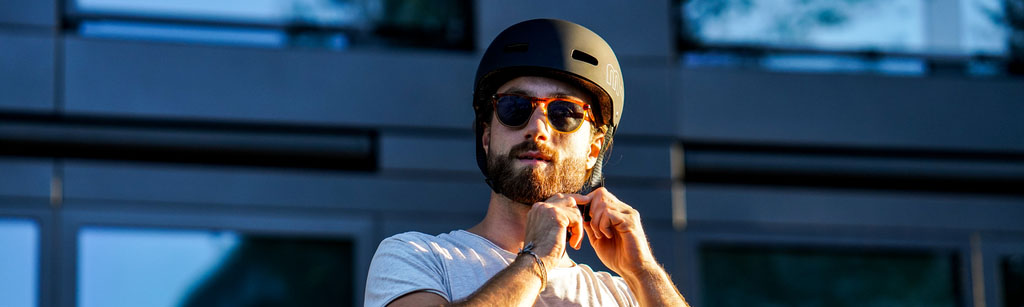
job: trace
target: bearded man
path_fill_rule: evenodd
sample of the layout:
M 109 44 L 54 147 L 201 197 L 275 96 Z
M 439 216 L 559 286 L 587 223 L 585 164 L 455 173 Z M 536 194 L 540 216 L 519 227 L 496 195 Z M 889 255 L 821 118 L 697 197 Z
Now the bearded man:
M 484 54 L 477 72 L 473 100 L 478 163 L 492 191 L 484 219 L 474 227 L 435 236 L 411 231 L 382 240 L 372 260 L 366 284 L 365 306 L 430 306 L 447 305 L 484 306 L 686 306 L 685 301 L 651 251 L 637 211 L 604 188 L 601 168 L 622 112 L 624 90 L 618 63 L 610 46 L 595 33 L 579 25 L 562 20 L 536 19 L 513 25 L 497 36 Z M 565 254 L 566 247 L 581 248 L 585 235 L 604 265 L 619 275 L 593 271 L 588 265 L 576 263 Z

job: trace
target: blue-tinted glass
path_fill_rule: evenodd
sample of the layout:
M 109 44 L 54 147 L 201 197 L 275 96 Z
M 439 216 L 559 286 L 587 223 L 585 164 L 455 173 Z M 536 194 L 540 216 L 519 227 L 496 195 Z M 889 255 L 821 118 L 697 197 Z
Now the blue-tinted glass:
M 956 258 L 952 252 L 827 250 L 797 248 L 722 246 L 711 245 L 703 247 L 700 255 L 705 306 L 959 306 Z
M 77 0 L 74 7 L 81 12 L 95 14 L 123 15 L 191 19 L 272 24 L 280 24 L 294 22 L 302 22 L 323 25 L 343 26 L 341 25 L 356 25 L 365 22 L 360 1 L 330 0 L 181 0 L 171 1 L 149 0 Z
M 347 305 L 352 304 L 352 250 L 350 241 L 321 239 L 272 237 L 225 232 L 194 230 L 168 230 L 89 227 L 79 231 L 78 282 L 77 300 L 80 307 L 155 306 L 312 306 Z
M 777 71 L 814 72 L 865 72 L 896 75 L 923 75 L 926 71 L 926 66 L 923 60 L 908 58 L 887 58 L 872 60 L 867 60 L 859 57 L 838 55 L 819 54 L 817 55 L 771 55 L 760 58 L 760 66 L 767 69 Z
M 745 46 L 759 48 L 771 47 L 792 50 L 866 51 L 945 55 L 985 55 L 1004 56 L 1008 54 L 1010 31 L 1004 0 L 967 0 L 945 1 L 909 0 L 682 0 L 681 10 L 684 40 L 688 44 L 711 46 Z
M 68 11 L 69 24 L 92 28 L 79 30 L 82 35 L 115 38 L 166 40 L 190 42 L 272 46 L 326 47 L 333 49 L 344 49 L 353 44 L 434 47 L 450 49 L 472 49 L 471 8 L 469 0 L 440 0 L 422 1 L 388 0 L 182 0 L 170 1 L 148 0 L 72 0 L 72 9 Z
M 1000 264 L 1000 274 L 1002 277 L 1002 290 L 1004 306 L 1011 307 L 1015 307 L 1024 306 L 1024 254 L 1004 256 Z
M 177 306 L 182 297 L 186 295 L 194 283 L 220 264 L 239 243 L 238 235 L 230 232 L 187 231 L 181 230 L 149 230 L 110 228 L 84 228 L 79 232 L 78 275 L 78 307 L 121 306 L 135 306 L 170 307 Z
M 285 47 L 286 37 L 280 30 L 242 28 L 238 27 L 209 27 L 182 25 L 174 25 L 150 23 L 107 21 L 86 21 L 81 24 L 79 31 L 83 36 L 128 39 L 142 39 L 160 41 L 209 43 L 217 44 L 274 47 Z
M 966 52 L 970 54 L 984 54 L 1001 55 L 1007 52 L 1008 46 L 1009 30 L 1007 26 L 1003 0 L 960 0 L 960 7 L 962 22 L 962 43 Z
M 682 6 L 686 33 L 702 43 L 713 44 L 750 45 L 818 49 L 907 51 L 922 50 L 925 46 L 925 28 L 923 0 L 719 0 L 689 0 Z
M 37 303 L 39 231 L 37 224 L 31 220 L 19 219 L 0 218 L 0 306 L 11 307 L 35 307 Z

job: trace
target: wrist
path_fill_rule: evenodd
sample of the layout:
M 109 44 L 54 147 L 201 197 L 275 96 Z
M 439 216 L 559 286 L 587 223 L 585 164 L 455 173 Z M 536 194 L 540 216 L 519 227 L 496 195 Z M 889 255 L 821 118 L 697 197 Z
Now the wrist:
M 665 274 L 664 268 L 655 261 L 651 260 L 646 261 L 641 261 L 634 266 L 622 273 L 624 279 L 630 279 L 637 281 L 647 280 L 660 278 L 661 275 Z
M 529 263 L 529 266 L 534 269 L 540 279 L 541 283 L 540 290 L 543 291 L 546 286 L 547 280 L 547 268 L 544 261 L 533 251 L 534 245 L 531 241 L 520 250 L 515 261 L 518 262 L 523 261 Z

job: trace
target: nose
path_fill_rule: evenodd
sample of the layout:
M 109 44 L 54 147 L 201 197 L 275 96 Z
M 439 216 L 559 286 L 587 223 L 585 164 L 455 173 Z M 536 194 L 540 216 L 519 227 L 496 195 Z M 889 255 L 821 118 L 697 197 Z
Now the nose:
M 548 141 L 551 131 L 551 127 L 547 124 L 542 106 L 538 105 L 534 110 L 529 121 L 527 123 L 523 130 L 524 136 L 527 139 L 531 139 L 535 141 Z

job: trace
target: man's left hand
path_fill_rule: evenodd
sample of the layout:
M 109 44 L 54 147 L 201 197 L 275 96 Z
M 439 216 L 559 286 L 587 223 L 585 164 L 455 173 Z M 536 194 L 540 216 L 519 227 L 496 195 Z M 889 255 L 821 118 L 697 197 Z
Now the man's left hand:
M 583 224 L 589 240 L 600 260 L 610 269 L 622 276 L 627 276 L 639 273 L 649 266 L 659 266 L 654 258 L 642 226 L 638 211 L 618 199 L 602 186 L 585 196 L 589 199 L 591 221 Z

